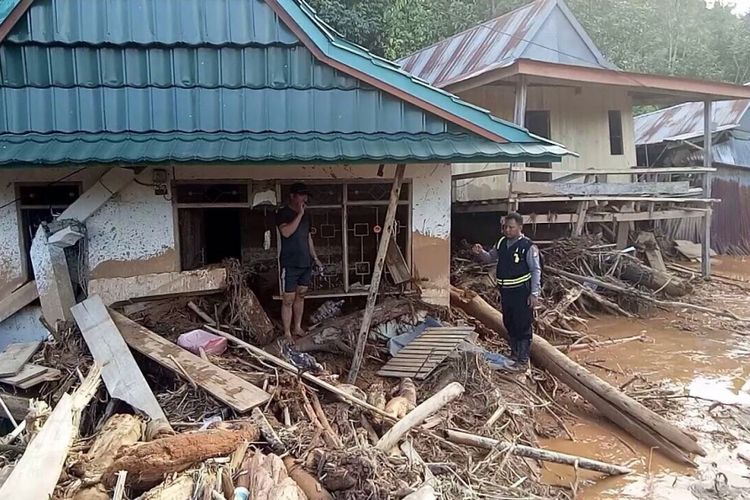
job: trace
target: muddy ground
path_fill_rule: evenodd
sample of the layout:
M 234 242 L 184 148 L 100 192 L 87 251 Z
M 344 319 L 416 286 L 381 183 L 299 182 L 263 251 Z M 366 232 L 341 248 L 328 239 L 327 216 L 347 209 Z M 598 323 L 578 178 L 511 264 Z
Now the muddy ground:
M 569 467 L 548 465 L 543 476 L 549 484 L 570 485 L 581 499 L 616 498 L 689 499 L 726 498 L 750 498 L 750 419 L 750 332 L 727 327 L 708 315 L 686 311 L 674 313 L 656 311 L 647 320 L 606 317 L 590 320 L 587 332 L 601 339 L 626 337 L 643 333 L 649 337 L 650 342 L 634 342 L 570 354 L 573 358 L 605 379 L 618 386 L 628 382 L 636 375 L 667 384 L 674 389 L 673 396 L 663 402 L 670 405 L 669 418 L 698 436 L 700 444 L 708 451 L 707 457 L 696 457 L 696 469 L 674 463 L 642 445 L 620 430 L 585 411 L 579 411 L 580 419 L 570 427 L 577 441 L 558 439 L 541 441 L 543 447 L 633 466 L 637 472 L 628 476 L 602 479 L 586 472 L 572 473 Z M 714 268 L 717 272 L 747 281 L 746 290 L 735 286 L 715 288 L 709 286 L 701 292 L 699 304 L 730 310 L 741 316 L 750 317 L 750 258 L 721 257 L 714 260 Z

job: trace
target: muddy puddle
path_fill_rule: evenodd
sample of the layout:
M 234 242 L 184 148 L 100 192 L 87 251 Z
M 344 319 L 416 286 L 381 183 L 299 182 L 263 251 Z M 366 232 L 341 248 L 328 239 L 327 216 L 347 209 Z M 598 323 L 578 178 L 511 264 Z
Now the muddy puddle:
M 750 337 L 730 332 L 696 329 L 688 332 L 680 329 L 681 320 L 671 314 L 659 313 L 647 320 L 606 317 L 589 321 L 589 332 L 599 338 L 617 338 L 646 334 L 653 342 L 633 342 L 573 354 L 574 358 L 589 369 L 615 385 L 621 385 L 639 374 L 653 381 L 663 380 L 695 398 L 679 398 L 678 412 L 669 418 L 698 437 L 699 442 L 707 452 L 707 457 L 696 457 L 697 469 L 677 464 L 644 446 L 604 420 L 583 416 L 571 429 L 576 438 L 575 442 L 565 439 L 546 440 L 541 443 L 544 447 L 631 466 L 636 472 L 632 475 L 595 480 L 599 476 L 580 471 L 577 478 L 568 467 L 547 464 L 545 479 L 551 484 L 577 485 L 577 499 L 611 498 L 696 499 L 719 498 L 750 498 L 750 463 L 738 458 L 738 451 L 750 457 L 750 433 L 740 430 L 736 420 L 711 417 L 708 412 L 711 402 L 696 398 L 750 406 Z M 750 282 L 750 259 L 720 257 L 713 265 L 717 272 Z M 726 293 L 721 302 L 724 307 L 744 316 L 750 316 L 750 293 L 739 291 Z M 740 439 L 727 439 L 727 433 Z M 721 416 L 721 412 L 714 410 L 712 414 Z

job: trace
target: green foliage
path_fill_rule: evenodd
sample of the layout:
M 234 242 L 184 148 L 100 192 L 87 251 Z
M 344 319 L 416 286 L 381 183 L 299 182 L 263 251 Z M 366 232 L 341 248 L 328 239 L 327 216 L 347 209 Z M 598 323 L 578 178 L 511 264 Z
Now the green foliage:
M 750 16 L 739 18 L 731 13 L 731 8 L 719 5 L 709 9 L 703 0 L 568 0 L 568 5 L 603 53 L 619 67 L 630 71 L 687 76 L 743 83 L 750 80 Z M 389 59 L 397 59 L 467 28 L 525 4 L 530 0 L 310 0 L 323 18 L 349 39 Z

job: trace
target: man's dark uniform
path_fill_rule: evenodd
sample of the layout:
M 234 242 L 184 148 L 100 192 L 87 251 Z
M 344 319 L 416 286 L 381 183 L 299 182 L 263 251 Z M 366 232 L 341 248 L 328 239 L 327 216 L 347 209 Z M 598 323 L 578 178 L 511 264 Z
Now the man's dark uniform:
M 508 242 L 505 237 L 500 238 L 494 249 L 497 254 L 496 278 L 501 301 L 504 325 L 508 333 L 510 340 L 511 353 L 520 364 L 527 363 L 532 339 L 533 310 L 529 303 L 531 292 L 532 271 L 529 265 L 529 259 L 531 251 L 536 251 L 531 240 L 522 235 L 515 241 Z

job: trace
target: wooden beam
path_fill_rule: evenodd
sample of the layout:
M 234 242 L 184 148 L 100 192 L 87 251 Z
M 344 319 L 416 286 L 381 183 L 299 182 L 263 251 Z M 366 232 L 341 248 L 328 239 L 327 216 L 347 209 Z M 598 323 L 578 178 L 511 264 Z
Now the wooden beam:
M 226 287 L 226 271 L 223 267 L 214 269 L 201 269 L 183 272 L 174 272 L 147 274 L 126 278 L 113 278 L 91 279 L 88 284 L 88 294 L 100 296 L 105 305 L 109 306 L 113 304 L 134 300 L 146 300 L 183 295 L 197 295 L 217 292 Z
M 63 249 L 49 244 L 48 238 L 53 235 L 48 235 L 44 227 L 39 227 L 33 239 L 31 247 L 31 259 L 44 318 L 51 327 L 56 330 L 59 322 L 71 321 L 70 308 L 76 303 L 65 255 Z M 134 171 L 127 169 L 115 167 L 106 172 L 98 181 L 63 211 L 57 220 L 71 219 L 82 223 L 100 208 L 115 194 L 134 179 Z
M 194 383 L 239 413 L 245 413 L 269 400 L 270 395 L 238 376 L 206 361 L 160 336 L 117 312 L 110 310 L 110 315 L 125 341 L 130 347 L 163 366 Z
M 462 180 L 478 178 L 499 175 L 505 175 L 509 173 L 510 169 L 509 167 L 501 167 L 503 168 L 498 168 L 455 174 L 454 173 L 451 177 L 452 180 Z
M 515 199 L 522 203 L 529 203 L 534 202 L 538 203 L 547 202 L 566 202 L 589 201 L 610 201 L 633 202 L 677 203 L 700 203 L 707 204 L 720 202 L 720 199 L 700 198 L 686 197 L 682 198 L 676 197 L 657 197 L 645 196 L 641 197 L 635 196 L 580 196 L 572 195 L 570 196 L 551 196 L 547 197 L 527 196 L 519 196 Z
M 13 315 L 24 307 L 38 298 L 38 290 L 34 281 L 30 281 L 12 292 L 1 300 L 0 301 L 0 322 L 1 322 Z
M 95 295 L 72 307 L 71 311 L 96 362 L 102 366 L 102 377 L 110 395 L 125 402 L 154 420 L 160 419 L 168 422 L 167 418 L 147 383 L 142 373 L 100 297 Z
M 704 167 L 710 168 L 713 162 L 712 153 L 712 103 L 711 99 L 704 100 L 704 140 L 703 161 Z M 711 260 L 710 256 L 711 250 L 711 219 L 712 215 L 710 211 L 706 213 L 703 222 L 702 262 L 701 266 L 703 279 L 710 279 L 711 271 Z M 703 191 L 707 197 L 711 197 L 711 176 L 708 172 L 703 175 Z
M 386 265 L 394 284 L 401 284 L 411 280 L 411 272 L 398 245 L 393 237 L 389 241 L 386 257 Z
M 574 236 L 581 236 L 586 222 L 586 215 L 588 207 L 588 202 L 584 201 L 579 203 L 579 206 L 576 215 L 577 219 L 574 228 Z
M 519 182 L 514 185 L 514 193 L 521 195 L 570 195 L 587 196 L 634 195 L 649 194 L 658 195 L 662 194 L 673 195 L 688 194 L 690 189 L 689 181 L 678 181 L 676 182 L 650 182 L 628 183 L 568 183 L 546 182 Z
M 362 361 L 369 331 L 373 312 L 375 307 L 388 246 L 393 230 L 400 192 L 405 172 L 405 164 L 398 164 L 392 186 L 386 216 L 375 262 L 364 315 L 356 342 L 356 347 L 351 367 L 348 376 L 348 383 L 353 384 L 356 380 Z
M 636 167 L 632 168 L 608 169 L 609 168 L 579 170 L 559 168 L 552 168 L 554 169 L 535 167 L 519 167 L 517 171 L 526 172 L 555 173 L 575 174 L 580 176 L 591 175 L 605 175 L 609 174 L 614 175 L 641 174 L 664 174 L 675 173 L 698 174 L 709 172 L 715 172 L 716 168 L 698 167 L 687 166 L 689 167 L 666 167 L 640 168 Z

